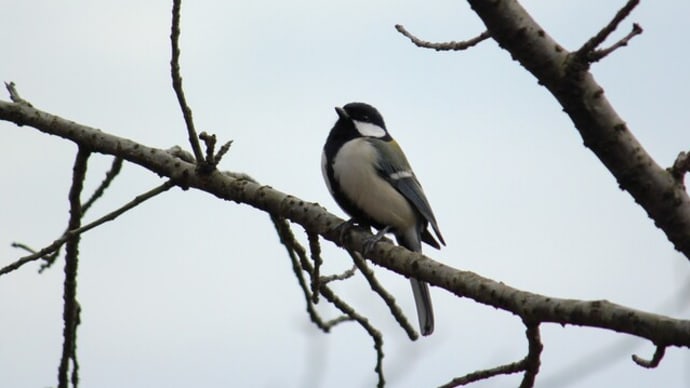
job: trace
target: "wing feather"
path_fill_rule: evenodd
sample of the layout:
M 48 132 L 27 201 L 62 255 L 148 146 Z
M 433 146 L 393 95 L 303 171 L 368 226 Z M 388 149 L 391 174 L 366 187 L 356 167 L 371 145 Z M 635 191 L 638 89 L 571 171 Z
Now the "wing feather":
M 419 182 L 413 172 L 404 154 L 395 140 L 386 141 L 378 139 L 370 139 L 371 143 L 376 147 L 379 152 L 380 157 L 378 161 L 378 172 L 409 201 L 428 223 L 430 223 L 439 241 L 445 246 L 445 243 L 430 205 Z M 424 241 L 437 248 L 440 246 L 426 229 L 422 235 Z

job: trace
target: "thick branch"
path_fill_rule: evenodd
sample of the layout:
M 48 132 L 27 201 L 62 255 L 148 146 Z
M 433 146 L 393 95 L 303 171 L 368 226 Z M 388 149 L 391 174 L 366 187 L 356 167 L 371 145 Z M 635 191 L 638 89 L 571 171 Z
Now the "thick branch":
M 676 249 L 690 259 L 690 199 L 683 186 L 676 181 L 670 173 L 657 164 L 629 130 L 626 124 L 609 103 L 602 88 L 588 71 L 589 63 L 586 55 L 576 55 L 567 52 L 539 26 L 516 0 L 467 0 L 481 18 L 494 39 L 530 72 L 554 95 L 577 128 L 586 146 L 590 148 L 615 177 L 621 189 L 628 191 L 654 221 L 656 226 L 663 230 Z M 608 33 L 609 28 L 591 40 L 596 47 Z
M 549 322 L 602 328 L 646 338 L 658 345 L 690 347 L 690 321 L 677 319 L 639 311 L 605 301 L 587 301 L 553 298 L 522 291 L 480 276 L 471 272 L 458 270 L 384 241 L 376 243 L 371 251 L 373 262 L 401 274 L 422 280 L 460 296 L 516 314 L 529 323 Z M 164 150 L 152 148 L 69 121 L 24 105 L 0 101 L 0 119 L 36 128 L 44 132 L 62 137 L 88 147 L 93 151 L 117 156 L 171 179 L 178 184 L 203 190 L 220 198 L 246 204 L 267 212 L 274 216 L 283 217 L 301 225 L 309 232 L 316 233 L 337 244 L 341 239 L 334 227 L 341 224 L 343 220 L 329 213 L 320 206 L 283 193 L 268 186 L 263 186 L 245 179 L 237 178 L 237 174 L 214 171 L 209 174 L 198 174 L 195 170 L 195 165 L 184 161 Z M 371 234 L 353 228 L 350 239 L 346 239 L 347 248 L 361 252 Z

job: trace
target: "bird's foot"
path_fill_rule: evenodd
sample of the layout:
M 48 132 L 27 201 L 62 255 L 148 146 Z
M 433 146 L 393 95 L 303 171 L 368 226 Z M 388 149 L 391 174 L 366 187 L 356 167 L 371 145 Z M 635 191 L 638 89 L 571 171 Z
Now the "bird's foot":
M 345 239 L 352 228 L 356 226 L 356 221 L 353 219 L 348 219 L 350 220 L 344 222 L 333 228 L 334 232 L 338 233 L 338 238 L 341 246 L 345 244 Z
M 386 226 L 386 227 L 382 229 L 378 232 L 372 237 L 367 239 L 364 243 L 363 248 L 363 252 L 364 256 L 368 256 L 372 250 L 375 244 L 383 239 L 386 233 L 390 232 L 390 226 Z

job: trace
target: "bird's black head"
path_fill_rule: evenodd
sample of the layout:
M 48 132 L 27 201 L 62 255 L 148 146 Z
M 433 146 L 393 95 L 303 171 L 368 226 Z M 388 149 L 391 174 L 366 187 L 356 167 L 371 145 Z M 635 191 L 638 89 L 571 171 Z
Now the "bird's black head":
M 368 104 L 360 102 L 353 102 L 345 105 L 342 109 L 347 115 L 352 120 L 376 125 L 384 129 L 386 128 L 383 118 L 376 108 Z M 342 112 L 338 112 L 340 117 L 343 118 Z
M 336 107 L 335 109 L 339 117 L 331 133 L 332 136 L 338 136 L 344 141 L 359 137 L 371 137 L 386 140 L 392 139 L 385 128 L 384 121 L 380 113 L 372 106 L 365 103 L 356 102 L 346 104 L 344 107 Z

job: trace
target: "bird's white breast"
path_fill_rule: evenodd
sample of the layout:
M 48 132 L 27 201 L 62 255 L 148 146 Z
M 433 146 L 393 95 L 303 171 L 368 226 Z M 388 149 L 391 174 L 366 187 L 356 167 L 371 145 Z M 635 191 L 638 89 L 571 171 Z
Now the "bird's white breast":
M 343 193 L 358 207 L 373 219 L 381 224 L 391 226 L 399 230 L 404 230 L 416 224 L 416 214 L 407 200 L 398 191 L 379 175 L 375 168 L 377 161 L 377 152 L 373 145 L 364 138 L 356 138 L 344 144 L 335 156 L 333 164 L 334 177 L 338 182 Z

